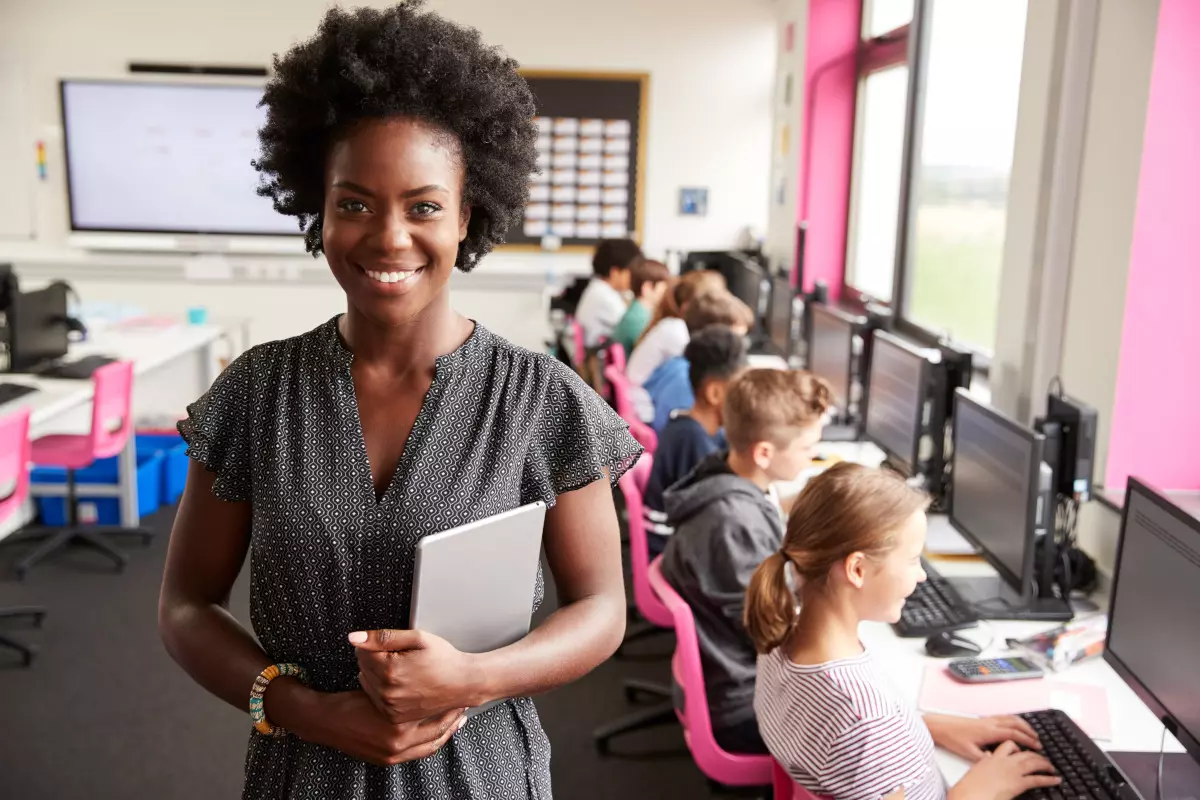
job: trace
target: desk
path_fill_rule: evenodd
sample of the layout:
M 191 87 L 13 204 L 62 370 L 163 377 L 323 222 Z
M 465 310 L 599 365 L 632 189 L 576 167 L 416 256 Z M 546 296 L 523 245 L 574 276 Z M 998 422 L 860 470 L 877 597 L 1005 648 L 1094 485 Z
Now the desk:
M 1113 737 L 1111 741 L 1096 740 L 1105 751 L 1158 752 L 1163 726 L 1127 685 L 1102 658 L 1096 658 L 1055 674 L 1049 679 L 1100 686 L 1106 688 L 1110 709 Z M 931 664 L 946 664 L 947 660 L 928 657 L 924 651 L 924 638 L 904 639 L 896 636 L 889 625 L 882 623 L 864 623 L 860 629 L 860 638 L 871 651 L 873 656 L 889 673 L 897 688 L 916 706 L 926 667 Z M 992 644 L 984 651 L 983 657 L 994 657 L 1006 651 L 1005 639 L 1021 638 L 1055 627 L 1054 623 L 993 621 L 986 624 L 994 636 Z M 982 577 L 996 575 L 985 562 L 943 559 L 932 560 L 943 576 Z M 935 757 L 949 785 L 958 781 L 970 766 L 965 760 L 939 749 Z M 984 642 L 990 635 L 985 626 L 964 632 L 967 637 Z M 1167 752 L 1182 752 L 1183 748 L 1175 738 L 1167 735 Z
M 220 370 L 216 344 L 225 336 L 223 328 L 216 326 L 157 325 L 153 326 L 122 325 L 92 330 L 88 341 L 72 345 L 68 357 L 72 359 L 97 354 L 133 361 L 135 378 L 133 413 L 135 422 L 150 419 L 177 419 L 185 407 L 209 387 Z M 0 416 L 19 408 L 29 408 L 31 412 L 31 438 L 56 433 L 85 433 L 91 426 L 92 381 L 52 379 L 14 373 L 0 374 L 0 381 L 34 385 L 39 390 L 0 406 Z M 132 438 L 119 457 L 119 483 L 115 492 L 122 500 L 122 526 L 132 527 L 138 524 L 135 447 Z M 0 539 L 29 521 L 31 508 L 0 529 Z M 37 495 L 64 495 L 65 487 L 38 487 Z

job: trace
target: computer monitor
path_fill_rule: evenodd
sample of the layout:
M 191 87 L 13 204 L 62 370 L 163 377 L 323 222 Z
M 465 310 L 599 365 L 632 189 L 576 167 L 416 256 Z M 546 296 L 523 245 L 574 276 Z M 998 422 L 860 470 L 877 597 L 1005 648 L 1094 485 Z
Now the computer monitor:
M 767 296 L 763 285 L 766 280 L 766 275 L 760 266 L 748 257 L 740 254 L 729 254 L 729 259 L 722 264 L 721 270 L 725 277 L 729 291 L 745 303 L 754 312 L 755 324 L 751 334 L 761 331 L 761 322 L 765 316 Z
M 874 330 L 873 335 L 872 356 L 868 384 L 864 434 L 887 454 L 890 464 L 911 477 L 920 470 L 920 453 L 930 362 L 921 350 L 884 331 Z
M 774 349 L 785 358 L 791 357 L 793 346 L 794 302 L 796 294 L 789 274 L 777 274 L 771 280 L 770 300 L 766 323 L 767 333 Z
M 1104 658 L 1181 743 L 1194 762 L 1200 762 L 1200 687 L 1196 666 L 1200 661 L 1200 627 L 1195 619 L 1200 607 L 1200 521 L 1136 478 L 1128 482 L 1110 594 L 1109 623 Z M 1172 784 L 1164 779 L 1164 789 Z
M 29 292 L 18 292 L 9 312 L 10 338 L 10 370 L 14 372 L 26 372 L 46 363 L 55 361 L 67 355 L 69 343 L 67 317 L 67 285 L 62 283 L 57 283 L 40 290 Z
M 967 394 L 964 389 L 956 392 L 953 431 L 952 482 L 948 517 L 954 528 L 980 550 L 982 556 L 999 574 L 1005 584 L 1023 600 L 1032 598 L 1034 546 L 1037 525 L 1044 515 L 1041 471 L 1044 437 Z
M 834 394 L 837 407 L 843 412 L 848 411 L 851 398 L 851 379 L 854 357 L 854 338 L 856 326 L 855 318 L 827 305 L 813 302 L 808 304 L 807 309 L 811 322 L 808 355 L 808 369 L 829 383 Z

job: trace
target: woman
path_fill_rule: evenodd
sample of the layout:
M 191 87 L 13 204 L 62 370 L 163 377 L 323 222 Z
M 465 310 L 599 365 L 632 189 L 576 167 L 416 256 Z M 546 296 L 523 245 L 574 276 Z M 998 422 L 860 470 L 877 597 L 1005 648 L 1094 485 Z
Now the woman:
M 575 680 L 606 659 L 622 639 L 625 608 L 617 524 L 609 485 L 641 455 L 625 426 L 579 379 L 552 359 L 517 348 L 450 309 L 448 283 L 452 269 L 470 270 L 520 220 L 535 159 L 534 100 L 512 61 L 483 43 L 476 31 L 459 27 L 408 2 L 388 10 L 329 11 L 315 37 L 278 59 L 264 96 L 260 190 L 282 213 L 298 215 L 309 251 L 324 254 L 347 299 L 346 313 L 304 335 L 255 347 L 232 364 L 179 424 L 194 460 L 172 535 L 160 603 L 160 629 L 169 652 L 202 687 L 255 717 L 246 764 L 245 798 L 550 798 L 549 746 L 529 696 Z M 436 636 L 407 630 L 415 544 L 421 537 L 538 500 L 550 504 L 543 538 L 561 607 L 521 642 L 491 653 L 466 655 Z M 248 551 L 251 555 L 251 617 L 257 641 L 227 611 L 228 594 Z M 274 663 L 303 668 L 303 679 L 287 674 L 270 679 Z M 501 697 L 509 699 L 468 720 L 462 712 Z

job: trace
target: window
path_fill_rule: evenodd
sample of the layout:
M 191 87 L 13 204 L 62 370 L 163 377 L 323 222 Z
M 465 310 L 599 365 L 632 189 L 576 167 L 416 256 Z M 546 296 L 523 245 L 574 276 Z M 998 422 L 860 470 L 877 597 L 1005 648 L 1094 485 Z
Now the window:
M 896 237 L 899 214 L 909 68 L 899 65 L 871 73 L 861 80 L 859 91 L 845 284 L 859 293 L 883 302 L 892 301 L 896 253 Z
M 927 54 L 921 127 L 916 136 L 919 147 L 913 166 L 906 289 L 900 316 L 919 327 L 944 334 L 989 354 L 993 350 L 1006 218 L 1006 206 L 1017 115 L 1026 11 L 1026 0 L 933 0 L 925 41 Z
M 862 32 L 863 38 L 870 39 L 887 33 L 911 22 L 914 10 L 914 0 L 864 0 L 863 15 L 863 27 Z

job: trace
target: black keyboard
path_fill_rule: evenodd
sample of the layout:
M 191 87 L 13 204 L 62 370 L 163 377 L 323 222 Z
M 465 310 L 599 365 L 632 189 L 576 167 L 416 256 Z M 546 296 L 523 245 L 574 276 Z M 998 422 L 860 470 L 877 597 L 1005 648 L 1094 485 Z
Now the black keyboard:
M 27 395 L 38 391 L 37 387 L 14 383 L 0 383 L 0 405 L 13 401 Z
M 96 370 L 116 360 L 108 356 L 92 355 L 72 361 L 60 362 L 37 372 L 40 377 L 63 379 L 77 379 L 81 380 L 90 379 Z
M 926 637 L 949 631 L 972 627 L 978 622 L 979 616 L 946 579 L 939 574 L 928 561 L 922 558 L 922 567 L 928 579 L 917 586 L 913 594 L 908 597 L 903 608 L 900 621 L 893 625 L 894 630 L 900 637 Z
M 1142 800 L 1141 795 L 1124 777 L 1108 757 L 1078 726 L 1066 713 L 1056 710 L 1045 710 L 1020 714 L 1037 732 L 1045 755 L 1062 777 L 1060 786 L 1032 790 L 1019 796 L 1019 800 L 1067 800 L 1071 798 L 1084 798 L 1088 800 Z

